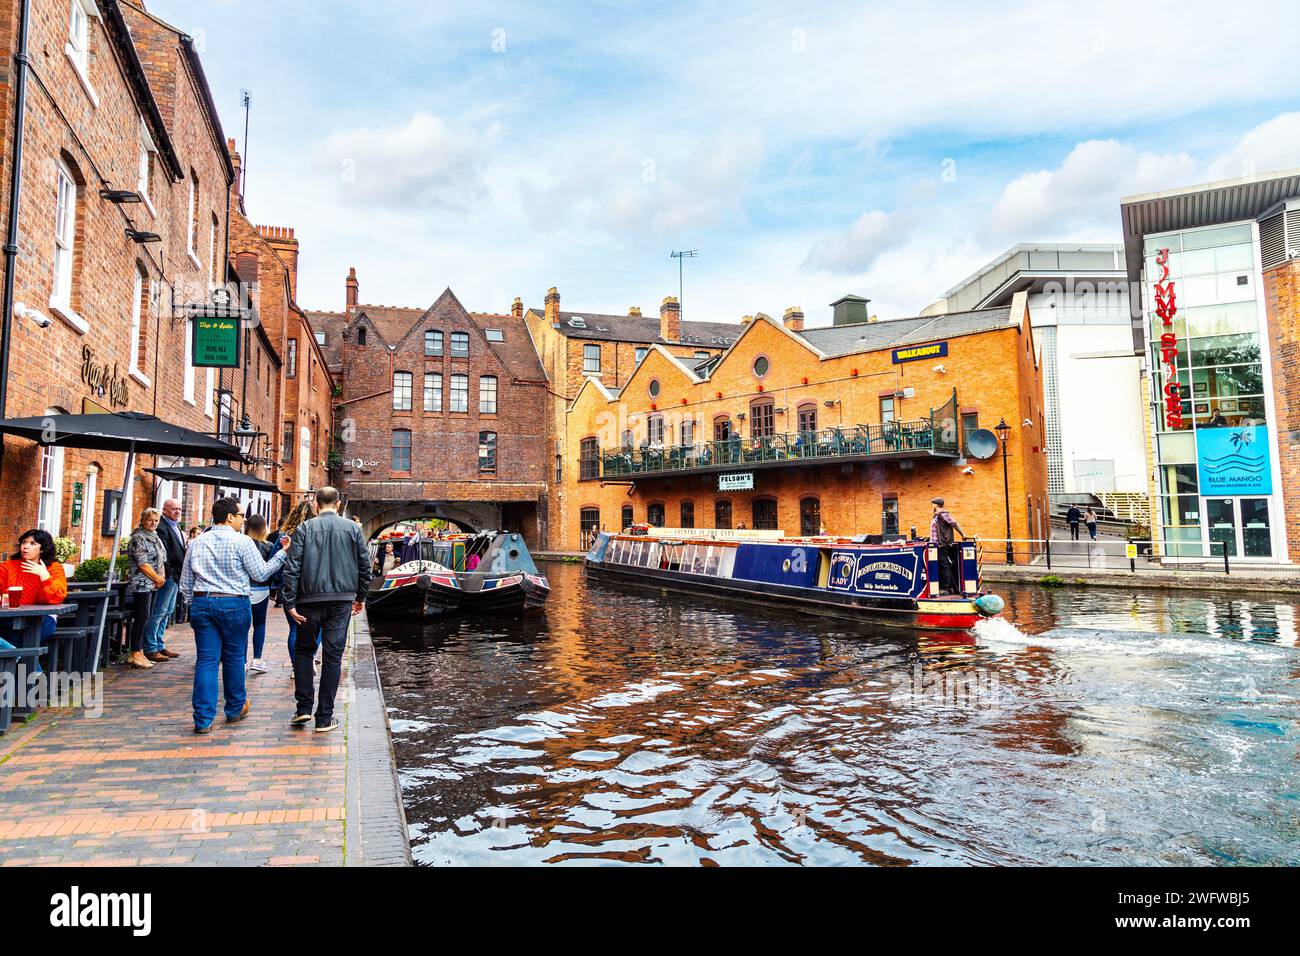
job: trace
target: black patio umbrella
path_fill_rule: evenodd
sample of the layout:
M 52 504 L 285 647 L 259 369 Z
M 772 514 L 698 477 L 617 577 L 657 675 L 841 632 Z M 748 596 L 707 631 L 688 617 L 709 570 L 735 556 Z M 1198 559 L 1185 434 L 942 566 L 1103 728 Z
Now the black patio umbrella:
M 106 589 L 112 587 L 124 520 L 130 520 L 120 512 L 126 500 L 137 454 L 195 457 L 228 461 L 241 461 L 243 456 L 238 447 L 207 434 L 165 422 L 152 415 L 135 412 L 93 414 L 52 414 L 0 420 L 0 433 L 29 439 L 46 446 L 127 452 L 127 458 L 112 551 L 108 566 Z M 107 611 L 106 601 L 101 610 L 93 662 L 97 662 L 102 643 Z
M 279 489 L 271 482 L 239 471 L 227 465 L 217 464 L 194 466 L 149 468 L 144 470 L 159 477 L 171 480 L 278 493 Z

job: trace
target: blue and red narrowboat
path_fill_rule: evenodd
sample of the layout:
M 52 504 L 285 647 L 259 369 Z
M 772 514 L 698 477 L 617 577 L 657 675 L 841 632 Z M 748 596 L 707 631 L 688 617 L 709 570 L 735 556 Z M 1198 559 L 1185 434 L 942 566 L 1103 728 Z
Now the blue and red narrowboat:
M 880 544 L 867 543 L 866 536 L 790 538 L 779 532 L 636 528 L 620 534 L 598 533 L 584 561 L 585 573 L 594 580 L 680 591 L 739 602 L 923 630 L 969 630 L 981 619 L 998 615 L 1004 606 L 1001 598 L 981 588 L 977 542 L 959 543 L 956 590 L 940 593 L 939 549 L 925 541 L 903 540 Z

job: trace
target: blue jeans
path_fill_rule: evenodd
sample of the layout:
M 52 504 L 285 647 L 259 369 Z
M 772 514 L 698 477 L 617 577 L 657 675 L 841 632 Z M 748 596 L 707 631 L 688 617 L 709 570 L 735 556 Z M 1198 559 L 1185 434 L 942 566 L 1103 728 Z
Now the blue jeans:
M 164 634 L 173 613 L 178 592 L 178 583 L 175 579 L 168 577 L 163 586 L 154 593 L 152 611 L 144 630 L 143 649 L 145 654 L 160 652 L 164 649 Z
M 218 667 L 224 689 L 225 716 L 229 719 L 238 716 L 246 702 L 245 667 L 248 636 L 251 620 L 251 609 L 247 597 L 196 597 L 191 604 L 190 621 L 195 635 L 196 655 L 192 701 L 195 727 L 206 727 L 215 719 L 218 699 Z

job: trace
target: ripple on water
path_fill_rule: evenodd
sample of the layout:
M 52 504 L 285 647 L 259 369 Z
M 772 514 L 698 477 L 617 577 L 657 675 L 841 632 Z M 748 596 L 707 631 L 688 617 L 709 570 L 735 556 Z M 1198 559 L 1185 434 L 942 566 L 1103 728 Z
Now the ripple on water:
M 374 628 L 415 855 L 422 864 L 863 864 L 900 865 L 1019 863 L 1195 864 L 1300 862 L 1293 756 L 1297 723 L 1295 605 L 1174 595 L 1010 588 L 1005 618 L 979 622 L 973 646 L 813 619 L 715 609 L 691 600 L 588 588 L 575 566 L 548 566 L 554 589 L 545 617 L 525 622 L 454 621 L 432 628 Z

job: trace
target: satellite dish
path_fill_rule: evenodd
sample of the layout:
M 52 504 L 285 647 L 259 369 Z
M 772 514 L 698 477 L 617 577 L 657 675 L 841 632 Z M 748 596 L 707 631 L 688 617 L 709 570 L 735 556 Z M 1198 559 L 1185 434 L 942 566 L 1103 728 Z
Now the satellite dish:
M 980 460 L 990 459 L 996 453 L 999 443 L 997 438 L 993 431 L 981 428 L 973 431 L 967 437 L 967 448 L 970 456 Z

